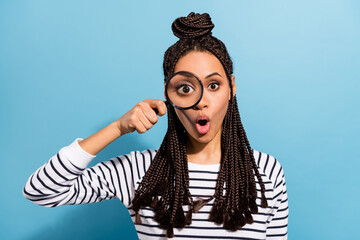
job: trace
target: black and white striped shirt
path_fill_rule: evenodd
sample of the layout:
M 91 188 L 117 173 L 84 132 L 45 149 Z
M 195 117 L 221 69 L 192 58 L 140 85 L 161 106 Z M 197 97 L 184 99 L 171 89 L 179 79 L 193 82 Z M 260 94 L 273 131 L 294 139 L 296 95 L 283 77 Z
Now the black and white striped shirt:
M 139 184 L 157 151 L 150 149 L 141 152 L 136 151 L 101 162 L 90 168 L 86 168 L 90 161 L 96 157 L 83 150 L 77 142 L 83 138 L 77 138 L 73 143 L 64 147 L 46 163 L 30 176 L 23 190 L 24 197 L 41 206 L 50 207 L 65 205 L 92 203 L 118 198 L 129 210 L 130 214 L 134 222 L 134 213 L 130 208 L 130 203 Z M 266 196 L 269 207 L 265 209 L 260 207 L 261 194 L 260 185 L 256 182 L 258 193 L 257 203 L 259 207 L 259 212 L 253 215 L 254 223 L 245 225 L 242 229 L 235 232 L 231 232 L 212 222 L 208 221 L 208 216 L 214 200 L 205 205 L 199 212 L 193 214 L 192 224 L 182 229 L 174 229 L 175 239 L 287 239 L 288 209 L 287 193 L 284 174 L 281 165 L 273 156 L 254 150 L 254 156 L 266 189 Z M 208 165 L 196 164 L 189 162 L 189 173 L 190 189 L 192 196 L 205 198 L 213 195 L 220 164 Z M 153 211 L 150 207 L 140 208 L 139 213 L 142 221 L 142 225 L 135 225 L 139 239 L 165 239 L 165 230 L 158 228 L 156 223 L 153 219 Z M 186 213 L 188 206 L 184 206 L 184 210 Z

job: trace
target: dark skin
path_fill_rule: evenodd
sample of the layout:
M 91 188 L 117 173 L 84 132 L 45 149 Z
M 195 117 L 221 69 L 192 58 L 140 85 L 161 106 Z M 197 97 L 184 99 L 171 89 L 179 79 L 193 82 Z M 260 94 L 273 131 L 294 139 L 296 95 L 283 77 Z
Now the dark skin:
M 177 115 L 187 132 L 187 153 L 188 161 L 199 164 L 215 164 L 220 163 L 221 157 L 221 142 L 222 124 L 227 110 L 231 92 L 224 68 L 219 60 L 212 54 L 208 52 L 192 51 L 180 58 L 175 66 L 175 72 L 182 71 L 187 71 L 195 74 L 202 81 L 204 88 L 204 93 L 200 102 L 193 109 L 184 110 L 174 109 Z M 200 115 L 206 115 L 209 119 L 210 128 L 208 132 L 204 134 L 199 133 L 196 127 L 196 118 Z M 232 75 L 233 94 L 235 95 L 236 89 L 235 79 Z

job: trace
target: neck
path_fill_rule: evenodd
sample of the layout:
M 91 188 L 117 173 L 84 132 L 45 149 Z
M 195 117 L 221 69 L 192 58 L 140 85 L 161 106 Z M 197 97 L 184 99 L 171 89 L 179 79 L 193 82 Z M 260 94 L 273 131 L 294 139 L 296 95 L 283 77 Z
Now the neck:
M 222 133 L 221 129 L 217 134 L 210 142 L 206 143 L 202 143 L 197 141 L 188 134 L 187 136 L 186 147 L 188 161 L 191 162 L 199 164 L 215 164 L 220 163 L 221 159 L 221 131 Z

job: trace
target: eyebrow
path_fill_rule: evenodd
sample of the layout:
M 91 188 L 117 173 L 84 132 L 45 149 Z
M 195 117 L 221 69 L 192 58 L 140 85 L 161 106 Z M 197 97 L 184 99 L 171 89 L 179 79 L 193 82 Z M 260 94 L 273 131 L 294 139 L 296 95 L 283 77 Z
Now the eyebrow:
M 206 79 L 212 76 L 217 75 L 221 77 L 222 77 L 219 73 L 215 72 L 213 73 L 212 73 L 205 77 L 205 79 Z
M 174 74 L 184 75 L 183 76 L 191 77 L 193 73 L 192 73 L 185 71 L 181 71 Z M 222 77 L 221 74 L 218 73 L 218 72 L 214 72 L 205 77 L 205 79 L 210 78 L 212 76 L 217 75 L 221 77 Z
M 192 77 L 194 75 L 192 73 L 185 71 L 182 71 L 174 73 L 177 74 L 188 77 Z

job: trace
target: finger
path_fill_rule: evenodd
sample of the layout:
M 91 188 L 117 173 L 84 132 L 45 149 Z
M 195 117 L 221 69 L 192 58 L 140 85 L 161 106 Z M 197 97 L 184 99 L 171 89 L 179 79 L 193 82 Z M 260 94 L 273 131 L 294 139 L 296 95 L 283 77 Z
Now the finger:
M 152 108 L 151 108 L 149 104 L 145 104 L 145 105 L 142 109 L 144 115 L 148 120 L 149 121 L 153 124 L 157 123 L 158 119 L 158 115 L 157 117 L 155 110 Z
M 143 103 L 141 102 L 140 102 L 133 108 L 130 114 L 132 114 L 131 115 L 128 121 L 128 126 L 132 131 L 136 131 L 135 130 L 139 133 L 143 133 L 147 131 L 148 130 L 146 126 L 144 126 L 143 122 L 147 122 L 143 120 L 146 118 L 142 110 L 143 106 L 142 107 Z M 142 121 L 141 118 L 143 119 Z
M 144 121 L 146 120 L 141 118 L 145 126 L 146 124 L 147 121 L 150 121 L 153 125 L 154 124 L 158 121 L 158 118 L 155 112 L 150 106 L 148 102 L 142 101 L 144 102 L 139 102 L 138 105 L 139 106 L 137 110 L 138 110 L 138 117 L 140 117 L 140 115 L 144 115 L 144 117 L 148 120 L 146 121 Z
M 136 131 L 140 134 L 144 133 L 148 130 L 143 124 L 140 120 L 138 120 L 135 125 L 135 127 Z
M 158 110 L 158 115 L 161 116 L 165 115 L 167 110 L 165 102 L 159 99 L 147 99 L 143 101 L 146 102 L 147 102 L 152 109 L 155 108 Z
M 154 124 L 151 122 L 150 121 L 144 113 L 145 112 L 141 112 L 140 114 L 139 112 L 138 118 L 139 120 L 142 124 L 147 130 L 151 128 Z M 156 118 L 157 118 L 155 114 L 154 114 Z

